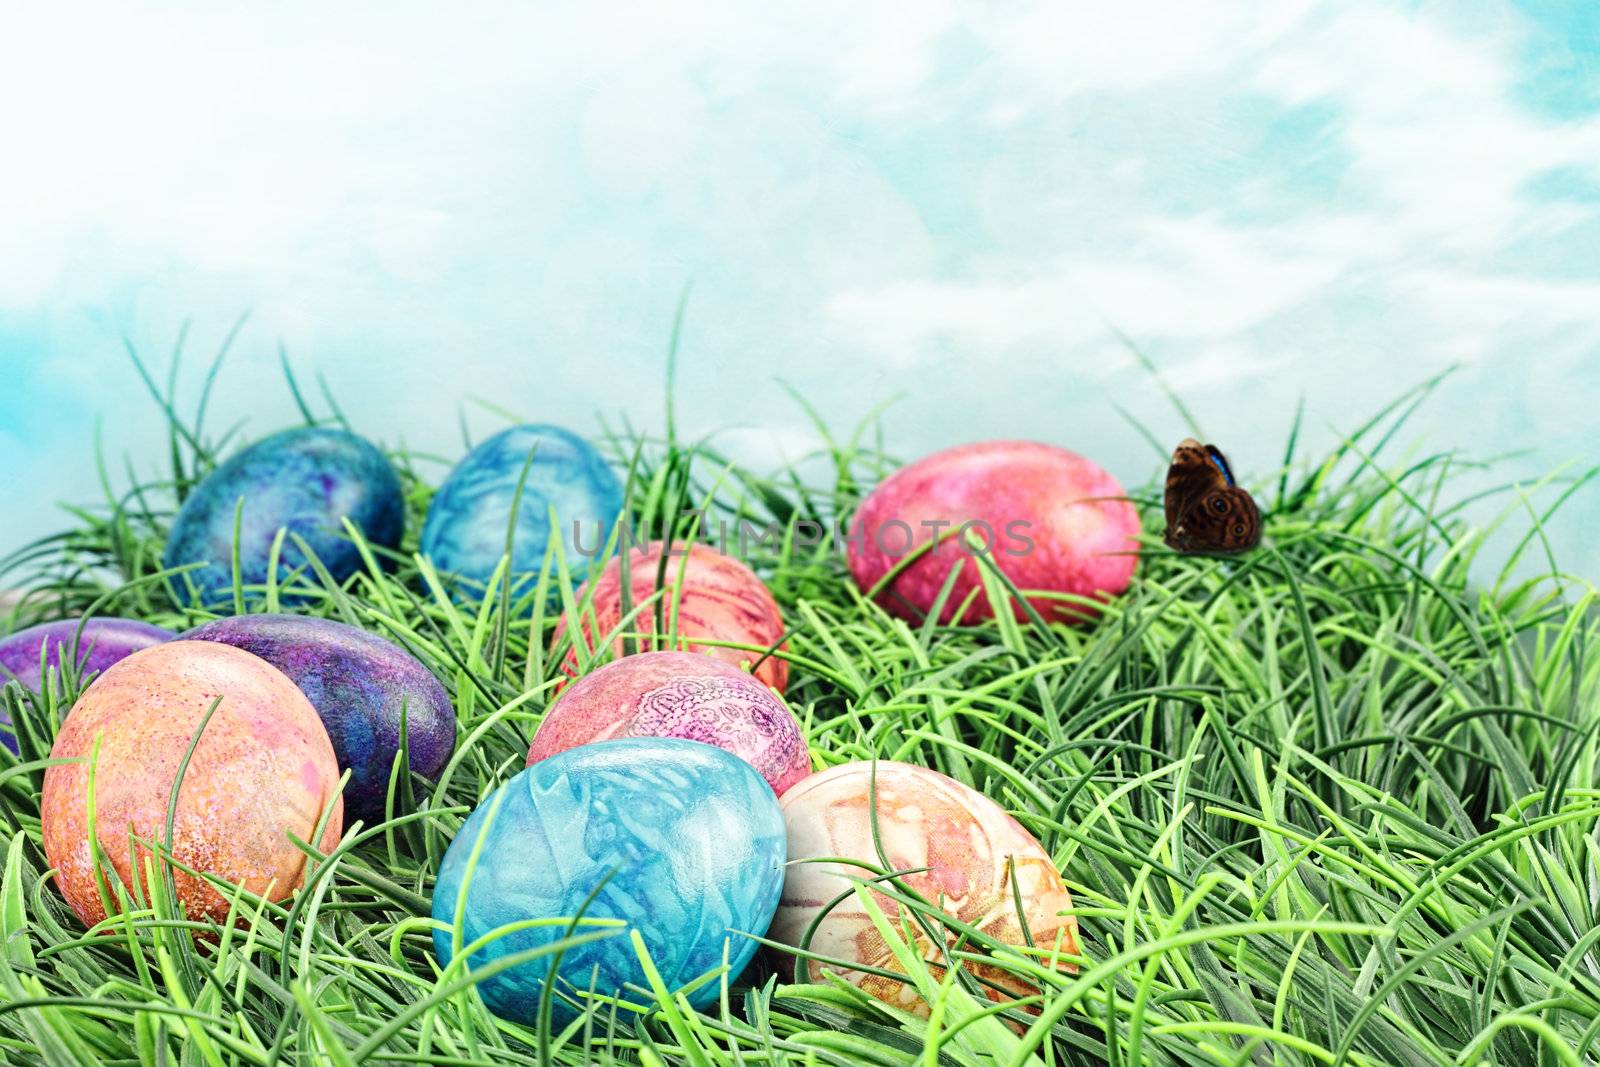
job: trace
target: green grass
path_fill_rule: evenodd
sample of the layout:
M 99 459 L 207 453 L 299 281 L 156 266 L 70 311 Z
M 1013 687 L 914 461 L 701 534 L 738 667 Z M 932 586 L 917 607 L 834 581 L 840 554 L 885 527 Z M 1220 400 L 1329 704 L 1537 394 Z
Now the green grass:
M 1570 1064 L 1600 1061 L 1600 664 L 1591 587 L 1555 573 L 1532 502 L 1511 491 L 1501 518 L 1523 536 L 1512 559 L 1483 561 L 1450 454 L 1392 459 L 1401 425 L 1432 384 L 1405 396 L 1325 457 L 1248 457 L 1267 517 L 1265 546 L 1239 561 L 1176 557 L 1151 536 L 1132 587 L 1091 627 L 909 625 L 883 614 L 854 588 L 833 545 L 791 537 L 755 562 L 791 624 L 789 696 L 820 766 L 876 756 L 932 766 L 991 795 L 1046 844 L 1075 896 L 1085 951 L 1075 974 L 970 934 L 953 945 L 949 968 L 912 974 L 934 1006 L 929 1021 L 905 1016 L 842 985 L 785 985 L 765 955 L 742 976 L 721 975 L 718 1008 L 697 1014 L 654 981 L 563 1030 L 536 1032 L 489 1016 L 460 969 L 441 974 L 429 947 L 431 874 L 466 813 L 520 767 L 567 647 L 549 642 L 559 610 L 579 607 L 558 559 L 536 589 L 463 613 L 412 556 L 421 515 L 446 458 L 398 453 L 412 514 L 405 549 L 335 588 L 306 573 L 315 611 L 402 641 L 451 688 L 460 718 L 459 750 L 437 788 L 415 782 L 416 813 L 348 830 L 332 855 L 314 855 L 306 891 L 277 906 L 236 893 L 238 923 L 197 940 L 153 871 L 123 914 L 88 936 L 50 885 L 39 841 L 38 794 L 53 729 L 83 680 L 60 677 L 42 698 L 4 691 L 24 739 L 20 761 L 0 753 L 0 1060 L 6 1063 L 871 1064 Z M 154 483 L 106 471 L 107 504 L 74 513 L 74 527 L 0 563 L 0 581 L 30 590 L 0 630 L 92 608 L 184 629 L 208 616 L 174 605 L 159 574 L 160 543 L 175 503 L 237 438 L 182 419 L 147 374 L 173 423 L 169 475 Z M 608 444 L 630 477 L 631 508 L 640 529 L 693 536 L 690 504 L 729 521 L 831 524 L 893 465 L 862 433 L 828 440 L 823 479 L 747 472 L 708 448 L 617 431 Z M 1036 984 L 1041 994 L 1027 1005 L 991 1009 L 964 962 L 982 956 Z M 1160 533 L 1153 452 L 1150 484 L 1135 492 L 1150 535 Z M 239 591 L 252 607 L 273 606 L 276 589 Z M 1523 580 L 1532 559 L 1551 573 Z

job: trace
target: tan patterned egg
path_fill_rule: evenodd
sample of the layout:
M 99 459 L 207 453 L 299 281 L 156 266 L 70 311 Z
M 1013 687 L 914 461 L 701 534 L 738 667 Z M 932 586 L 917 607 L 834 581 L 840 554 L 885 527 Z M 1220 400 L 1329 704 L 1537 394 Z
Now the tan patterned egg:
M 1071 898 L 1046 851 L 1017 821 L 984 795 L 936 771 L 903 763 L 876 762 L 878 837 L 892 870 L 929 869 L 902 877 L 904 884 L 955 917 L 1005 944 L 1026 945 L 1016 906 L 1017 894 L 1034 945 L 1077 955 L 1079 948 Z M 768 936 L 797 948 L 821 909 L 853 885 L 841 872 L 860 878 L 873 877 L 867 870 L 838 863 L 800 862 L 821 857 L 857 858 L 878 867 L 871 820 L 873 762 L 855 762 L 811 775 L 781 796 L 788 834 L 789 865 L 780 906 Z M 859 900 L 852 894 L 827 913 L 814 932 L 808 950 L 820 955 L 904 974 Z M 831 969 L 880 1000 L 923 1016 L 928 1010 L 912 984 L 842 967 Z M 979 966 L 974 973 L 1018 996 L 1035 991 L 999 967 Z M 934 965 L 942 956 L 916 926 L 921 957 Z M 825 965 L 807 959 L 799 980 L 818 981 Z M 875 892 L 877 904 L 894 923 L 899 905 Z M 1000 990 L 988 990 L 995 1001 L 1006 998 Z
M 106 918 L 91 859 L 89 809 L 91 757 L 94 753 L 94 838 L 124 886 L 133 886 L 134 867 L 130 835 L 146 842 L 164 842 L 173 784 L 196 731 L 206 722 L 184 773 L 174 809 L 172 850 L 179 863 L 279 901 L 289 896 L 303 881 L 306 857 L 288 835 L 310 842 L 325 808 L 332 807 L 319 847 L 325 851 L 335 846 L 342 831 L 340 775 L 331 742 L 314 707 L 286 675 L 256 656 L 225 644 L 178 640 L 137 652 L 106 670 L 74 704 L 51 751 L 51 758 L 76 760 L 47 769 L 40 809 L 45 850 L 67 902 L 87 925 Z M 178 897 L 191 917 L 221 920 L 228 912 L 228 900 L 204 880 L 178 870 L 174 875 Z M 151 851 L 139 846 L 139 883 L 148 886 L 143 866 Z

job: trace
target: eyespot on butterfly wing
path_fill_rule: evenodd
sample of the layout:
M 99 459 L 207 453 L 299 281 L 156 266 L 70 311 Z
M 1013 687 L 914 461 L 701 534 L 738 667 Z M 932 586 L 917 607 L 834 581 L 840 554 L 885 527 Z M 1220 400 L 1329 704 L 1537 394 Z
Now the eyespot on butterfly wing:
M 1162 540 L 1172 549 L 1187 554 L 1235 555 L 1251 550 L 1261 542 L 1261 514 L 1249 492 L 1238 485 L 1226 456 L 1215 446 L 1188 437 L 1173 452 L 1166 479 L 1164 505 L 1167 527 Z

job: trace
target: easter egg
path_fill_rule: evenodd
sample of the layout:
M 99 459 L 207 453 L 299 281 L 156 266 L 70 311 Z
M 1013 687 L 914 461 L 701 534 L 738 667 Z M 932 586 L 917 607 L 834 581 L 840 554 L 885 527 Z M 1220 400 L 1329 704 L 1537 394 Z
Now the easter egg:
M 468 818 L 445 853 L 433 896 L 434 944 L 440 963 L 450 966 L 457 949 L 512 923 L 536 919 L 611 919 L 626 924 L 610 936 L 567 950 L 560 963 L 556 991 L 614 994 L 630 983 L 645 986 L 647 980 L 629 936 L 637 930 L 661 979 L 671 991 L 723 965 L 726 952 L 730 982 L 743 969 L 758 945 L 746 935 L 763 936 L 778 903 L 783 877 L 785 832 L 776 797 L 750 765 L 716 747 L 678 739 L 628 738 L 581 746 L 540 761 L 516 775 Z M 487 1006 L 499 1015 L 525 1023 L 533 1021 L 552 960 L 542 957 L 515 965 L 478 985 Z M 565 922 L 502 935 L 471 955 L 471 969 L 566 937 Z M 688 996 L 694 1006 L 705 1006 L 719 995 L 714 980 Z M 603 927 L 579 925 L 576 934 L 607 932 Z M 556 996 L 559 1018 L 572 1015 Z
M 994 616 L 983 589 L 981 553 L 1021 591 L 1066 594 L 1102 600 L 1125 590 L 1135 567 L 1139 516 L 1114 478 L 1087 458 L 1051 445 L 1019 441 L 990 441 L 956 447 L 930 455 L 895 472 L 865 498 L 856 512 L 846 546 L 847 563 L 859 588 L 868 592 L 918 546 L 940 540 L 894 578 L 877 599 L 889 612 L 914 621 L 930 614 L 952 567 L 962 568 L 940 612 L 941 622 L 970 622 Z M 1095 614 L 1092 607 L 1048 597 L 1029 597 L 1030 604 L 1047 620 L 1080 621 Z M 1022 605 L 1009 598 L 1017 620 L 1028 618 Z M 961 605 L 976 590 L 976 598 L 958 620 Z
M 899 762 L 876 762 L 875 796 L 878 838 L 891 870 L 919 870 L 901 877 L 904 885 L 956 918 L 1004 944 L 1026 946 L 1015 900 L 1019 895 L 1033 943 L 1042 949 L 1078 953 L 1076 918 L 1062 913 L 1073 905 L 1069 894 L 1045 850 L 1024 828 L 986 796 L 935 771 Z M 822 857 L 857 859 L 879 868 L 872 823 L 873 762 L 855 762 L 816 773 L 787 792 L 781 799 L 789 840 L 789 866 L 781 903 L 770 932 L 771 939 L 799 948 L 810 925 L 830 902 L 851 888 L 850 876 L 870 879 L 872 871 L 846 864 L 801 862 Z M 823 917 L 812 935 L 808 950 L 823 956 L 904 974 L 857 897 L 850 895 Z M 851 969 L 828 968 L 886 1003 L 926 1016 L 927 1008 L 911 984 Z M 1005 970 L 977 964 L 975 973 L 1018 995 L 1034 992 Z M 915 924 L 916 950 L 930 964 L 941 959 L 938 949 Z M 872 898 L 896 927 L 898 904 L 875 892 Z M 818 981 L 824 966 L 807 959 L 802 980 Z M 1002 992 L 989 991 L 994 1000 L 1004 999 Z
M 442 572 L 464 580 L 466 590 L 480 595 L 506 553 L 508 532 L 512 534 L 511 571 L 525 587 L 541 571 L 551 536 L 552 509 L 569 571 L 580 578 L 603 550 L 622 509 L 622 486 L 602 456 L 587 441 L 557 426 L 527 425 L 510 428 L 479 444 L 451 471 L 430 504 L 421 537 L 420 550 Z M 520 481 L 523 489 L 513 526 L 512 513 Z
M 189 603 L 188 587 L 191 583 L 202 603 L 215 604 L 231 598 L 236 508 L 243 502 L 238 518 L 238 550 L 241 582 L 247 587 L 267 581 L 271 547 L 280 529 L 287 529 L 279 556 L 278 581 L 300 568 L 315 583 L 316 575 L 290 533 L 303 539 L 335 581 L 341 582 L 362 567 L 361 556 L 343 530 L 342 519 L 349 518 L 373 546 L 396 548 L 403 532 L 404 504 L 400 481 L 388 459 L 373 444 L 345 431 L 322 428 L 298 428 L 272 435 L 240 451 L 202 480 L 185 500 L 168 535 L 164 566 L 202 565 L 170 579 L 181 601 Z
M 788 664 L 780 655 L 764 655 L 773 645 L 783 651 L 784 623 L 777 604 L 769 590 L 745 564 L 704 544 L 674 545 L 662 568 L 663 542 L 656 541 L 628 552 L 630 611 L 635 613 L 626 628 L 629 633 L 657 633 L 658 607 L 664 634 L 676 634 L 674 647 L 698 650 L 736 666 L 750 665 L 759 680 L 782 693 L 787 683 Z M 622 600 L 622 557 L 613 558 L 585 588 L 592 589 L 592 625 L 588 608 L 582 610 L 584 640 L 590 648 L 605 635 L 618 629 L 624 616 Z M 576 650 L 571 650 L 561 668 L 570 676 L 578 675 Z M 706 640 L 750 645 L 759 651 L 706 644 Z M 613 644 L 614 655 L 624 655 L 625 639 L 619 636 Z M 554 635 L 559 638 L 568 626 L 564 615 Z
M 285 673 L 315 707 L 330 737 L 340 769 L 352 772 L 344 792 L 346 819 L 380 820 L 385 816 L 391 773 L 399 752 L 403 717 L 410 770 L 435 781 L 454 751 L 456 718 L 450 696 L 427 668 L 395 643 L 347 624 L 311 617 L 265 614 L 227 618 L 208 623 L 184 635 L 184 640 L 209 641 L 234 646 L 259 657 Z
M 87 925 L 106 918 L 92 865 L 90 841 L 90 759 L 98 739 L 98 761 L 94 768 L 94 827 L 99 850 L 125 886 L 134 885 L 130 837 L 164 843 L 172 787 L 196 733 L 205 722 L 182 779 L 173 813 L 172 852 L 178 862 L 276 901 L 286 899 L 302 882 L 306 857 L 290 840 L 290 834 L 328 851 L 339 839 L 343 824 L 337 765 L 331 744 L 313 706 L 280 670 L 242 650 L 214 643 L 176 640 L 137 652 L 109 668 L 89 687 L 65 719 L 50 758 L 77 760 L 46 769 L 41 806 L 44 848 L 66 901 Z M 223 919 L 229 901 L 202 878 L 174 869 L 177 897 L 192 918 Z M 152 853 L 140 846 L 139 885 L 148 886 L 143 863 Z M 326 830 L 318 840 L 314 828 L 328 810 Z
M 810 760 L 800 729 L 788 707 L 758 680 L 738 668 L 704 655 L 681 652 L 650 652 L 614 660 L 576 681 L 559 697 L 538 726 L 528 757 L 529 765 L 584 744 L 619 737 L 669 737 L 699 741 L 725 749 L 751 764 L 779 794 L 810 772 Z
M 80 674 L 98 673 L 135 651 L 169 640 L 174 636 L 170 631 L 132 619 L 93 617 L 81 623 L 77 618 L 40 624 L 0 639 L 0 684 L 15 679 L 28 689 L 38 691 L 44 682 L 40 667 L 59 669 L 64 656 L 77 640 L 77 666 Z M 10 731 L 10 720 L 4 708 L 0 705 L 0 743 L 16 753 L 16 742 Z

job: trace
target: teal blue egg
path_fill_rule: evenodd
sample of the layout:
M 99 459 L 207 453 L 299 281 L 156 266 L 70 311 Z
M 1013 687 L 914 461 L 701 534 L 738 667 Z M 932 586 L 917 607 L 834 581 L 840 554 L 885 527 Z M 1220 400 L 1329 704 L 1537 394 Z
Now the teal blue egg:
M 548 425 L 524 425 L 505 430 L 472 449 L 449 474 L 432 501 L 421 533 L 420 550 L 442 574 L 456 578 L 458 593 L 480 596 L 505 554 L 510 534 L 512 584 L 522 590 L 540 573 L 552 536 L 552 513 L 569 570 L 580 580 L 605 547 L 622 510 L 622 487 L 615 473 L 596 449 L 584 439 L 564 429 Z
M 781 896 L 787 847 L 784 821 L 773 791 L 748 763 L 717 747 L 681 739 L 627 738 L 579 746 L 545 759 L 516 775 L 469 817 L 446 851 L 434 890 L 435 950 L 442 966 L 451 964 L 457 950 L 509 924 L 535 919 L 615 919 L 622 927 L 579 926 L 576 932 L 608 935 L 566 951 L 556 975 L 555 993 L 572 996 L 591 989 L 608 996 L 647 982 L 629 933 L 637 930 L 663 981 L 672 991 L 723 965 L 726 954 L 732 980 L 747 964 L 770 924 Z M 539 956 L 487 978 L 478 987 L 489 1009 L 525 1024 L 534 1021 L 551 966 L 551 958 Z M 565 921 L 502 935 L 470 955 L 472 970 L 566 937 Z M 701 1008 L 718 997 L 718 982 L 712 981 L 688 997 Z M 572 1005 L 556 994 L 557 1018 L 571 1018 Z

